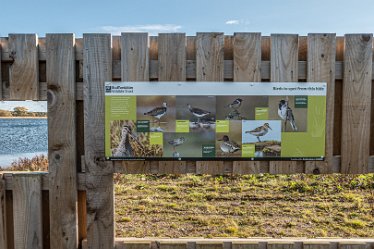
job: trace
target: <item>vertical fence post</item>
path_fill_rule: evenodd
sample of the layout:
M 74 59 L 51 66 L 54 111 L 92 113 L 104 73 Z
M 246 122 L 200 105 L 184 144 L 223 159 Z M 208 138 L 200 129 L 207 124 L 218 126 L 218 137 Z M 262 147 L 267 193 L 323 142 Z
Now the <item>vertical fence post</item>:
M 110 162 L 105 162 L 104 147 L 104 82 L 112 80 L 112 65 L 111 34 L 83 34 L 83 66 L 84 96 L 85 158 L 86 167 L 87 209 L 87 236 L 88 248 L 92 249 L 97 248 L 105 248 L 112 249 L 114 245 L 114 203 L 113 180 L 113 164 Z
M 158 69 L 158 77 L 159 81 L 186 81 L 186 38 L 184 32 L 179 34 L 159 34 L 158 41 L 158 60 L 159 64 Z M 159 161 L 159 173 L 171 173 L 178 174 L 186 172 L 186 161 Z
M 196 42 L 196 81 L 224 81 L 224 37 L 223 33 L 197 33 Z M 215 174 L 219 172 L 224 172 L 224 165 L 223 161 L 220 161 L 196 161 L 196 173 L 201 174 Z
M 42 199 L 41 182 L 42 178 L 41 175 L 36 173 L 37 174 L 13 174 L 13 191 L 14 225 L 14 241 L 15 249 L 26 249 L 30 248 L 37 249 L 42 249 L 43 247 L 42 213 Z
M 325 132 L 326 136 L 325 147 L 325 161 L 321 162 L 311 161 L 305 161 L 305 173 L 333 173 L 333 159 L 334 125 L 335 88 L 335 63 L 336 51 L 335 34 L 308 34 L 308 49 L 307 82 L 327 82 L 326 111 L 326 128 Z
M 233 52 L 233 81 L 236 82 L 261 82 L 261 33 L 234 33 Z M 269 163 L 264 161 L 235 161 L 233 164 L 233 173 L 238 174 L 261 173 L 265 173 L 269 171 Z
M 298 82 L 298 35 L 272 34 L 271 37 L 271 82 Z M 304 163 L 297 161 L 271 161 L 269 170 L 271 174 L 275 174 L 279 173 L 283 174 L 304 173 Z
M 76 107 L 75 63 L 75 48 L 74 50 L 75 39 L 73 34 L 47 34 L 46 39 L 46 49 L 48 100 L 48 132 L 49 184 L 50 188 L 49 191 L 51 248 L 55 249 L 62 248 L 77 248 L 77 183 L 76 160 L 76 118 L 75 111 Z
M 121 50 L 121 81 L 149 81 L 149 60 L 148 37 L 148 33 L 122 33 L 120 38 Z M 124 172 L 139 172 L 142 168 L 146 173 L 149 168 L 151 162 L 147 162 L 135 161 L 133 162 L 127 161 L 122 163 L 121 168 L 124 166 L 125 168 Z
M 342 108 L 343 108 L 342 116 L 341 165 L 341 172 L 353 174 L 368 173 L 368 162 L 370 151 L 370 136 L 371 98 L 372 76 L 372 48 L 373 44 L 372 39 L 373 34 L 347 34 L 345 38 L 344 69 L 344 76 Z
M 10 67 L 9 73 L 10 93 L 10 99 L 15 100 L 39 100 L 39 69 L 38 48 L 37 46 L 38 42 L 38 38 L 36 34 L 9 34 L 9 45 L 10 53 L 9 55 L 13 61 Z
M 7 248 L 6 226 L 6 220 L 5 205 L 6 199 L 5 192 L 6 194 L 5 187 L 5 182 L 3 178 L 3 174 L 0 174 L 0 248 Z M 1 70 L 0 72 L 1 74 Z

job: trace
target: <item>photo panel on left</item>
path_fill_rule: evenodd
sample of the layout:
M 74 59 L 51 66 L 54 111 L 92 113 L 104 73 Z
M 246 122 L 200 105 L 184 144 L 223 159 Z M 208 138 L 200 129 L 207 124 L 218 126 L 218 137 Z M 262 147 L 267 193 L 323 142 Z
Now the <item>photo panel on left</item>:
M 161 157 L 163 154 L 163 132 L 138 132 L 136 128 L 136 121 L 130 120 L 114 120 L 110 122 L 110 146 L 112 157 L 127 157 Z
M 137 96 L 137 120 L 140 125 L 141 123 L 142 132 L 175 132 L 176 120 L 176 96 Z

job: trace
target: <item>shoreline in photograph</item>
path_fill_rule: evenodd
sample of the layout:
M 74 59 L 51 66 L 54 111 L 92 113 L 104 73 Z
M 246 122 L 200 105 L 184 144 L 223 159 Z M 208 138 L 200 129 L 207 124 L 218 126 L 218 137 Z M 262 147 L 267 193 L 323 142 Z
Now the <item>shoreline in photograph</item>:
M 43 156 L 48 157 L 48 152 L 46 151 L 43 151 L 39 152 L 22 153 L 8 154 L 0 154 L 0 168 L 2 168 L 4 170 L 8 168 L 12 167 L 12 163 L 15 163 L 22 159 L 26 158 L 31 160 L 32 159 L 37 156 Z
M 46 119 L 49 117 L 35 117 L 23 116 L 19 116 L 17 117 L 0 117 L 0 119 Z

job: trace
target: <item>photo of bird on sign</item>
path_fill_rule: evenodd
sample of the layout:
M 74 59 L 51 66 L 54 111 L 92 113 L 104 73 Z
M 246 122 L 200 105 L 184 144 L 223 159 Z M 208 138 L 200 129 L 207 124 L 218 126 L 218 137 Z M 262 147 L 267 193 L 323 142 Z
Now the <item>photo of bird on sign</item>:
M 150 132 L 175 132 L 175 118 L 176 114 L 175 103 L 175 96 L 137 96 L 137 120 L 149 120 L 150 124 Z

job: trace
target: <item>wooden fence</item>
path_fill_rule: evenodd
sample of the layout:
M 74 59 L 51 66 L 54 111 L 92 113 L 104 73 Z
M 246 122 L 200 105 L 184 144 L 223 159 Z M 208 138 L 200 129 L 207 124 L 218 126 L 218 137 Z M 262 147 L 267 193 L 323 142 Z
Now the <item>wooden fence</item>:
M 75 38 L 73 34 L 47 34 L 46 38 L 39 38 L 34 34 L 12 34 L 0 40 L 0 99 L 5 100 L 48 100 L 49 160 L 49 173 L 2 173 L 0 181 L 0 248 L 76 248 L 84 243 L 87 248 L 137 248 L 131 241 L 119 242 L 114 240 L 114 216 L 113 173 L 176 173 L 219 174 L 276 173 L 363 173 L 374 172 L 374 128 L 373 95 L 372 81 L 374 76 L 373 63 L 373 43 L 372 34 L 349 34 L 339 38 L 332 34 L 310 34 L 306 36 L 276 34 L 266 37 L 258 33 L 237 33 L 232 36 L 226 36 L 222 33 L 198 33 L 195 37 L 182 34 L 161 34 L 156 37 L 150 37 L 145 33 L 125 33 L 120 36 L 112 36 L 108 34 L 84 34 L 82 38 Z M 322 162 L 263 162 L 238 161 L 156 162 L 108 162 L 104 160 L 104 81 L 154 81 L 239 81 L 328 82 L 326 134 L 326 160 Z M 169 245 L 160 243 L 158 247 L 205 248 L 264 247 L 251 242 L 236 245 L 233 241 L 225 243 L 210 241 L 182 243 L 177 240 Z M 325 242 L 317 246 L 299 242 L 305 247 L 332 247 L 367 248 L 370 240 L 347 242 Z M 267 248 L 294 248 L 298 242 L 273 242 L 265 242 Z M 148 247 L 147 240 L 143 240 L 144 248 Z

